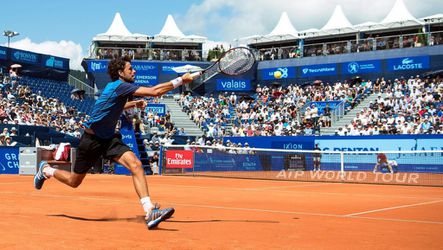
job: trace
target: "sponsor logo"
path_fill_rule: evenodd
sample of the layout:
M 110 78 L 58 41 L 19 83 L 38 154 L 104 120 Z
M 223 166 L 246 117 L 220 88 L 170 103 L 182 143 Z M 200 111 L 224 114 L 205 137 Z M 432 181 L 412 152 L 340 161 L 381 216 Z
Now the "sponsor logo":
M 147 64 L 134 64 L 133 67 L 134 70 L 139 71 L 147 71 L 156 69 L 157 68 L 153 65 Z
M 103 63 L 99 62 L 91 62 L 90 66 L 92 71 L 101 71 L 102 69 L 106 69 L 107 66 Z
M 360 65 L 359 64 L 355 62 L 352 62 L 348 64 L 348 72 L 352 74 L 354 74 L 358 72 L 360 67 Z
M 286 67 L 281 67 L 279 68 L 275 71 L 273 72 L 269 72 L 269 76 L 274 77 L 275 77 L 275 72 L 280 72 L 281 74 L 282 75 L 277 78 L 288 78 L 288 68 Z
M 17 51 L 13 53 L 13 57 L 14 57 L 16 61 L 20 61 L 32 63 L 36 63 L 37 61 L 37 55 L 32 53 L 29 53 Z
M 337 69 L 334 67 L 324 67 L 320 68 L 303 68 L 302 70 L 304 75 L 305 74 L 309 73 L 311 74 L 316 73 L 329 72 L 333 72 Z
M 413 63 L 413 60 L 409 58 L 406 58 L 402 60 L 402 64 L 408 64 Z
M 63 62 L 64 61 L 58 60 L 54 57 L 52 56 L 50 57 L 46 60 L 45 65 L 48 67 L 59 68 L 63 68 Z
M 217 79 L 217 90 L 223 90 L 240 91 L 249 90 L 251 89 L 250 82 L 249 80 L 233 79 Z
M 421 69 L 424 68 L 423 65 L 423 63 L 414 63 L 414 60 L 409 58 L 406 58 L 402 60 L 402 64 L 398 65 L 394 65 L 394 71 L 401 70 L 417 69 Z
M 229 81 L 222 81 L 220 82 L 221 86 L 225 89 L 242 89 L 246 88 L 246 82 L 241 80 L 237 81 L 235 80 L 231 80 Z
M 168 150 L 170 151 L 166 151 L 166 168 L 193 168 L 194 162 L 193 155 L 193 151 L 189 150 Z

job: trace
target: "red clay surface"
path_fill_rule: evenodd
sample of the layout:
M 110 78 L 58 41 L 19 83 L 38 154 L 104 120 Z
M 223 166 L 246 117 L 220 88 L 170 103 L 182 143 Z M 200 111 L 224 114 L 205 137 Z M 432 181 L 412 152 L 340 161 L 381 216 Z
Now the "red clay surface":
M 31 176 L 0 175 L 0 249 L 220 249 L 441 249 L 443 244 L 443 187 L 433 187 L 301 182 L 292 182 L 164 176 L 147 177 L 152 199 L 166 206 L 174 206 L 177 212 L 166 222 L 161 223 L 157 230 L 147 230 L 143 220 L 143 212 L 133 188 L 131 177 L 110 175 L 89 175 L 78 189 L 72 189 L 54 180 L 47 181 L 41 191 L 34 190 Z

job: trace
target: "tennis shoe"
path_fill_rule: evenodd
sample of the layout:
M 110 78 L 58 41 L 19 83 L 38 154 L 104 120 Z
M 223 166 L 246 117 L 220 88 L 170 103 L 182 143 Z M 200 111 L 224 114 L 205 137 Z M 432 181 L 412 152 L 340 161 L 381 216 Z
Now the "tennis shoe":
M 153 229 L 157 227 L 161 222 L 166 220 L 168 219 L 174 214 L 175 210 L 176 209 L 172 208 L 161 209 L 156 203 L 154 207 L 149 213 L 149 214 L 146 219 L 146 223 L 148 227 L 148 229 Z
M 39 190 L 41 189 L 46 179 L 48 179 L 49 178 L 45 176 L 43 172 L 44 167 L 49 164 L 45 161 L 41 161 L 39 165 L 39 168 L 37 172 L 34 177 L 34 187 Z

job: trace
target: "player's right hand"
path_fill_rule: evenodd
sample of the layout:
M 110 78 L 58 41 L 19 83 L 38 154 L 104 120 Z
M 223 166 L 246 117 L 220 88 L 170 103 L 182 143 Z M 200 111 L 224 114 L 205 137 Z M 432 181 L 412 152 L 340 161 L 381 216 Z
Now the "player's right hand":
M 193 78 L 190 73 L 187 73 L 182 76 L 181 77 L 183 81 L 184 85 L 185 84 L 189 83 L 193 81 Z

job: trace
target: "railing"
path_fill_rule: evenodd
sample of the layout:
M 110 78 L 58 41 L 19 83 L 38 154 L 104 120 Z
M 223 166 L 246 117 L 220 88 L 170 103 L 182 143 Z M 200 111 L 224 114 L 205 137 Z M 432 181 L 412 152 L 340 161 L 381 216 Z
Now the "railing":
M 92 57 L 96 59 L 110 59 L 122 56 L 127 55 L 136 60 L 164 60 L 187 61 L 202 61 L 202 50 L 192 49 L 170 49 L 148 48 L 132 48 L 110 47 L 98 47 Z
M 90 96 L 88 97 L 93 97 L 94 95 L 94 88 L 93 88 L 82 81 L 78 79 L 71 75 L 69 75 L 68 80 L 69 84 L 80 90 L 84 90 L 85 91 L 85 95 Z
M 443 44 L 443 31 L 438 32 L 424 33 L 419 33 L 403 35 L 386 36 L 380 37 L 379 36 L 362 39 L 310 44 L 305 44 L 301 49 L 298 45 L 291 46 L 268 48 L 259 50 L 259 60 L 272 60 L 304 57 L 317 56 L 324 56 L 337 54 L 356 53 L 367 51 L 372 51 L 393 49 L 418 47 L 439 45 Z
M 344 100 L 343 100 L 332 110 L 331 115 L 331 121 L 333 122 L 337 121 L 344 116 L 345 112 L 345 105 L 346 101 Z

